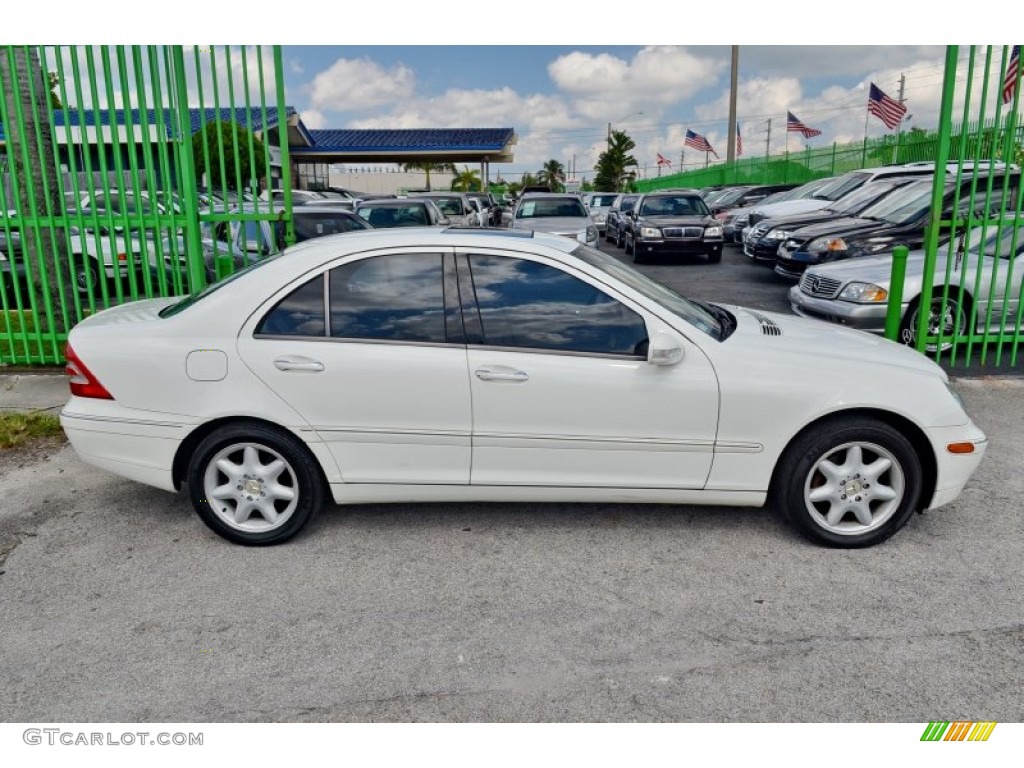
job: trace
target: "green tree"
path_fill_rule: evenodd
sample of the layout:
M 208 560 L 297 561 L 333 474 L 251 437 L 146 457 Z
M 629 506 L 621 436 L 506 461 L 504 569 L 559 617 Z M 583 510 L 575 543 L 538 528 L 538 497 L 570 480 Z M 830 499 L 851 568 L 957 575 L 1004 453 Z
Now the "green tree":
M 478 170 L 469 170 L 468 166 L 464 166 L 464 170 L 460 172 L 456 172 L 451 185 L 451 189 L 455 191 L 477 191 L 481 189 L 481 183 Z
M 539 184 L 546 185 L 550 187 L 552 191 L 559 192 L 564 189 L 563 184 L 565 177 L 565 172 L 564 165 L 556 159 L 550 159 L 544 165 L 537 174 L 537 180 Z
M 206 175 L 207 185 L 211 188 L 226 187 L 237 192 L 259 186 L 259 181 L 267 175 L 266 161 L 263 143 L 249 131 L 233 121 L 214 121 L 206 124 L 204 130 L 192 135 L 192 148 L 197 178 Z M 251 163 L 250 142 L 255 165 Z M 234 163 L 237 149 L 238 166 Z M 221 160 L 221 150 L 223 154 L 223 167 Z M 221 173 L 222 166 L 224 170 L 223 179 Z M 243 189 L 238 189 L 239 183 Z M 210 167 L 206 166 L 207 159 Z
M 431 191 L 431 186 L 430 175 L 432 171 L 441 172 L 449 172 L 453 174 L 457 173 L 456 166 L 452 163 L 418 162 L 403 163 L 401 168 L 405 171 L 423 171 L 425 174 L 425 183 L 427 191 Z
M 63 105 L 60 100 L 59 93 L 60 80 L 57 73 L 49 70 L 46 74 L 48 79 L 50 107 L 54 110 L 61 109 Z
M 638 163 L 630 152 L 637 145 L 625 131 L 612 131 L 608 143 L 607 149 L 600 154 L 595 170 L 597 174 L 594 180 L 594 190 L 612 192 L 622 190 L 623 185 L 630 181 L 630 174 L 634 179 L 636 175 L 635 169 L 630 173 L 630 168 L 636 169 Z

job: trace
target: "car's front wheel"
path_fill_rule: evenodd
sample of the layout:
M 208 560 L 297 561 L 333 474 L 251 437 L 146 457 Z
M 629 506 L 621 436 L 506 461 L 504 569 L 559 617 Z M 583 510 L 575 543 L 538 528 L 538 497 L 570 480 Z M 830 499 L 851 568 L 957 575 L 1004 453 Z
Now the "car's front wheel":
M 953 337 L 958 333 L 962 334 L 968 332 L 967 308 L 967 297 L 962 305 L 954 295 L 949 295 L 943 307 L 942 287 L 937 287 L 934 291 L 929 315 L 926 321 L 926 336 L 944 336 L 941 346 L 941 351 L 948 351 L 953 345 Z M 901 342 L 910 346 L 917 346 L 917 329 L 920 311 L 919 297 L 912 302 L 900 325 L 899 338 Z M 925 344 L 925 351 L 934 353 L 939 345 L 934 342 Z
M 197 447 L 190 462 L 188 472 L 189 491 L 194 508 L 205 524 L 221 536 L 236 543 L 254 546 L 279 544 L 295 536 L 322 505 L 325 496 L 324 483 L 314 459 L 299 439 L 288 433 L 265 425 L 240 423 L 224 427 L 207 436 Z
M 921 462 L 912 444 L 897 430 L 880 420 L 846 418 L 824 422 L 811 428 L 788 447 L 776 470 L 773 494 L 775 504 L 805 536 L 818 543 L 833 547 L 850 548 L 871 546 L 889 538 L 905 524 L 917 507 L 922 488 Z

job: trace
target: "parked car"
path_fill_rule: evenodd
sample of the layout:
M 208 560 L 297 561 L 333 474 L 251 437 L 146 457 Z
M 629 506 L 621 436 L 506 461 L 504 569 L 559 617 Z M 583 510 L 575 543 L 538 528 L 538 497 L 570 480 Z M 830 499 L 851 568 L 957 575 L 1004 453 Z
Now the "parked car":
M 597 228 L 593 223 L 583 203 L 577 195 L 565 193 L 527 193 L 522 196 L 514 212 L 511 228 L 515 230 L 527 230 L 535 232 L 542 232 L 565 236 L 596 247 L 598 239 Z
M 1018 220 L 1016 232 L 1009 219 L 1000 230 L 994 223 L 976 227 L 965 237 L 963 246 L 942 247 L 937 255 L 934 274 L 937 282 L 933 288 L 926 328 L 929 336 L 980 333 L 990 330 L 997 332 L 1004 318 L 1013 324 L 1018 315 L 1024 269 L 1024 231 L 1019 228 L 1024 221 Z M 799 284 L 789 290 L 789 299 L 794 313 L 878 334 L 884 333 L 891 281 L 892 259 L 887 255 L 816 266 L 804 272 Z M 908 256 L 901 306 L 900 341 L 915 345 L 923 284 L 925 252 L 917 249 Z M 939 344 L 931 343 L 926 347 L 934 352 Z M 949 274 L 948 289 L 944 283 Z
M 634 262 L 639 263 L 653 256 L 706 255 L 709 263 L 720 263 L 723 245 L 722 226 L 711 215 L 706 203 L 695 190 L 674 192 L 655 192 L 642 195 L 628 214 L 624 234 L 624 249 L 627 254 L 632 254 Z
M 765 219 L 754 225 L 744 243 L 744 255 L 755 261 L 775 265 L 780 244 L 799 228 L 857 215 L 896 190 L 919 178 L 915 176 L 894 176 L 870 182 L 840 199 L 817 211 Z
M 639 194 L 619 194 L 609 210 L 606 220 L 605 241 L 614 242 L 616 246 L 620 248 L 624 246 L 624 226 L 626 216 L 640 196 Z
M 405 198 L 403 199 L 378 199 L 361 201 L 356 207 L 355 213 L 367 221 L 375 228 L 415 227 L 426 226 L 448 226 L 451 222 L 430 199 L 421 199 Z
M 606 232 L 607 221 L 607 217 L 612 205 L 619 196 L 615 193 L 593 193 L 588 195 L 585 204 L 595 225 L 597 228 L 599 237 L 604 236 Z
M 813 541 L 835 547 L 862 547 L 887 539 L 919 509 L 934 509 L 955 499 L 983 458 L 987 438 L 971 421 L 938 365 L 899 344 L 800 318 L 688 300 L 616 259 L 568 238 L 513 231 L 423 228 L 362 232 L 305 243 L 186 298 L 143 301 L 97 313 L 71 330 L 66 355 L 71 395 L 61 414 L 62 427 L 82 460 L 129 479 L 173 492 L 184 485 L 203 523 L 228 540 L 249 545 L 277 544 L 297 534 L 329 497 L 340 504 L 417 501 L 648 502 L 760 506 L 768 500 Z
M 900 166 L 887 166 L 853 171 L 832 179 L 816 190 L 811 196 L 792 200 L 770 207 L 759 205 L 750 213 L 749 220 L 751 228 L 763 219 L 816 211 L 827 206 L 871 181 L 894 176 L 919 176 L 923 178 L 931 178 L 934 174 L 934 165 L 911 164 Z
M 796 282 L 808 266 L 851 258 L 890 253 L 895 246 L 902 245 L 915 249 L 922 247 L 929 222 L 933 183 L 932 178 L 925 178 L 904 186 L 866 209 L 859 215 L 808 226 L 795 230 L 780 244 L 774 272 Z M 963 176 L 958 186 L 952 177 L 946 178 L 942 218 L 948 220 L 954 216 L 984 218 L 996 215 L 1016 201 L 1020 178 L 1018 172 L 996 172 L 991 174 L 992 192 L 989 200 L 987 173 Z
M 409 198 L 420 199 L 430 199 L 440 210 L 443 215 L 448 218 L 451 224 L 458 226 L 470 226 L 476 218 L 474 209 L 468 196 L 461 192 L 427 192 L 413 194 Z
M 324 196 L 317 192 L 309 190 L 292 189 L 291 194 L 292 206 L 298 206 L 310 201 L 317 200 L 324 200 Z M 285 191 L 282 189 L 263 190 L 260 196 L 261 200 L 279 203 L 283 203 L 285 198 Z
M 743 230 L 749 226 L 749 216 L 755 206 L 768 205 L 805 196 L 804 185 L 800 187 L 795 187 L 784 191 L 774 192 L 758 202 L 731 209 L 722 216 L 716 217 L 723 223 L 723 235 L 726 242 L 743 244 Z
M 218 258 L 231 257 L 231 271 L 240 270 L 259 260 L 279 253 L 286 245 L 284 221 L 237 219 L 229 221 L 204 222 L 201 228 L 204 258 L 208 280 L 213 281 L 223 276 L 223 268 L 218 269 Z M 323 236 L 359 231 L 373 228 L 366 220 L 348 210 L 343 200 L 336 205 L 306 205 L 293 209 L 293 226 L 296 243 Z M 254 213 L 258 210 L 267 213 L 266 204 L 261 207 L 248 203 L 245 207 L 232 209 L 234 214 Z

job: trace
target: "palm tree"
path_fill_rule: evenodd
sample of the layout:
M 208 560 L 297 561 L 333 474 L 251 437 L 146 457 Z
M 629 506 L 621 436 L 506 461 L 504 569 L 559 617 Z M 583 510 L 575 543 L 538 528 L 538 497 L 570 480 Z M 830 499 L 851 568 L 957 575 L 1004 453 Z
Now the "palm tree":
M 544 165 L 538 173 L 537 178 L 539 183 L 549 186 L 555 192 L 562 191 L 562 184 L 565 179 L 565 172 L 564 165 L 555 159 L 549 159 Z
M 472 191 L 481 189 L 479 173 L 477 170 L 470 170 L 468 166 L 464 166 L 464 170 L 460 172 L 456 172 L 451 185 L 451 189 L 455 191 Z
M 431 191 L 430 175 L 431 171 L 457 173 L 457 169 L 453 163 L 415 162 L 410 162 L 402 164 L 403 171 L 415 171 L 420 170 L 425 172 L 425 183 L 427 191 Z
M 638 166 L 637 160 L 629 153 L 636 146 L 631 137 L 623 131 L 612 131 L 608 143 L 608 149 L 600 154 L 598 162 L 594 169 L 598 172 L 593 183 L 596 190 L 603 191 L 619 191 L 623 183 L 629 176 L 628 168 Z

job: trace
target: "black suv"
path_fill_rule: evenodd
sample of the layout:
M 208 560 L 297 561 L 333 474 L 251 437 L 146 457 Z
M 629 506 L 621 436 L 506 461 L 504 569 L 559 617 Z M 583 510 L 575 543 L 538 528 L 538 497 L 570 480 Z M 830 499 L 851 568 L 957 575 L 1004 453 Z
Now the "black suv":
M 723 230 L 721 224 L 712 217 L 707 205 L 696 190 L 678 190 L 670 192 L 655 192 L 642 195 L 624 220 L 624 246 L 626 254 L 632 254 L 634 262 L 640 263 L 650 257 L 660 255 L 706 255 L 710 264 L 720 262 L 723 248 Z

